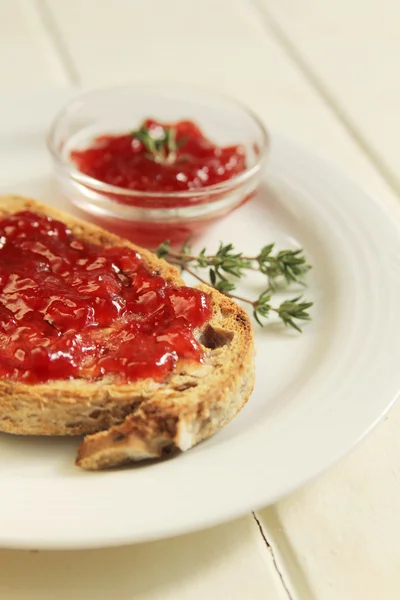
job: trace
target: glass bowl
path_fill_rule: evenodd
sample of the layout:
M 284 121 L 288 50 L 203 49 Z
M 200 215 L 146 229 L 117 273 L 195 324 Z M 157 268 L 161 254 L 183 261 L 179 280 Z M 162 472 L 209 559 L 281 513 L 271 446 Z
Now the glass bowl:
M 259 184 L 268 148 L 268 135 L 262 123 L 252 111 L 237 101 L 226 96 L 192 85 L 133 84 L 101 89 L 82 94 L 65 106 L 51 124 L 47 139 L 56 177 L 63 193 L 91 220 L 105 228 L 148 248 L 154 248 L 167 238 L 173 244 L 179 244 L 202 233 L 211 223 L 247 202 L 255 193 Z M 71 150 L 87 148 L 96 136 L 104 134 L 122 134 L 134 130 L 144 118 L 154 118 L 162 122 L 174 122 L 185 119 L 194 121 L 213 142 L 221 146 L 242 145 L 246 154 L 247 169 L 241 173 L 224 182 L 201 188 L 167 193 L 135 191 L 107 184 L 84 174 L 77 169 L 70 157 Z

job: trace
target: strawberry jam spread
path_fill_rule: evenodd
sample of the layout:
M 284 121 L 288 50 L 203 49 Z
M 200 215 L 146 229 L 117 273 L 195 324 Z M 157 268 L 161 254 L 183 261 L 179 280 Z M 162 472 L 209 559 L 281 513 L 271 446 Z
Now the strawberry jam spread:
M 96 138 L 87 149 L 71 151 L 71 158 L 81 172 L 93 178 L 111 185 L 132 190 L 148 192 L 174 192 L 192 190 L 209 186 L 228 180 L 241 173 L 246 169 L 246 159 L 244 149 L 240 146 L 219 147 L 206 137 L 195 123 L 186 120 L 171 124 L 162 123 L 147 118 L 138 130 L 121 135 L 103 135 Z M 174 197 L 174 206 L 178 205 Z
M 149 272 L 138 253 L 126 247 L 106 247 L 85 242 L 73 235 L 62 222 L 25 210 L 0 220 L 0 377 L 31 383 L 38 383 L 56 379 L 82 378 L 91 379 L 110 375 L 119 382 L 128 382 L 147 377 L 160 381 L 166 378 L 180 359 L 201 361 L 203 357 L 202 349 L 194 337 L 194 329 L 207 321 L 211 316 L 210 300 L 207 294 L 191 288 L 174 286 L 155 273 Z

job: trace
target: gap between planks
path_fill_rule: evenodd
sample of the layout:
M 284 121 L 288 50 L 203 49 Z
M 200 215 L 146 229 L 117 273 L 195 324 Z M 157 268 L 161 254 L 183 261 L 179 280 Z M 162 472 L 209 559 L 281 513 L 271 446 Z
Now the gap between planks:
M 40 20 L 49 43 L 52 47 L 54 52 L 58 58 L 59 62 L 63 69 L 70 85 L 75 86 L 81 83 L 78 71 L 66 45 L 61 32 L 53 16 L 51 9 L 48 4 L 47 0 L 33 0 L 35 9 Z
M 255 510 L 251 513 L 268 552 L 272 560 L 273 565 L 288 600 L 318 600 L 312 592 L 302 569 L 281 526 L 278 515 L 274 506 L 263 510 L 263 519 Z M 265 517 L 267 514 L 267 524 Z
M 286 578 L 277 563 L 276 557 L 273 549 L 267 538 L 257 514 L 253 510 L 252 516 L 256 523 L 262 538 L 271 557 L 273 564 L 275 570 L 279 578 L 284 591 L 286 595 L 288 600 L 295 600 L 289 589 L 289 585 L 286 581 Z

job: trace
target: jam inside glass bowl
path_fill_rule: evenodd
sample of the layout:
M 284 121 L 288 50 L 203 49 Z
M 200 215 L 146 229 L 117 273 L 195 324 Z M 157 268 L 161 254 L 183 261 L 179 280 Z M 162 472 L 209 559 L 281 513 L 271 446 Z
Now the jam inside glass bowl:
M 153 119 L 145 119 L 138 129 L 121 135 L 99 135 L 86 149 L 71 151 L 71 159 L 82 173 L 107 184 L 131 190 L 162 193 L 187 191 L 219 184 L 232 178 L 246 170 L 245 150 L 240 146 L 220 147 L 207 138 L 196 124 L 191 121 L 180 121 L 176 123 L 162 123 Z M 144 205 L 148 207 L 157 207 L 150 199 L 144 199 Z M 171 200 L 166 197 L 160 205 L 168 209 Z M 129 204 L 138 205 L 139 199 L 124 199 Z M 190 199 L 181 198 L 181 205 L 190 205 Z
M 167 239 L 173 244 L 179 244 L 202 233 L 210 224 L 248 201 L 256 193 L 267 151 L 268 139 L 264 126 L 250 110 L 228 97 L 188 85 L 130 85 L 89 92 L 70 102 L 54 120 L 48 135 L 48 145 L 53 161 L 56 176 L 63 192 L 90 220 L 145 247 L 154 248 Z

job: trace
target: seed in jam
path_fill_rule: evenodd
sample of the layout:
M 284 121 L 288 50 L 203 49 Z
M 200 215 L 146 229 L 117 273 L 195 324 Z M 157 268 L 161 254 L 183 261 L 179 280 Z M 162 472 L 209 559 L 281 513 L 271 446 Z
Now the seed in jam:
M 246 170 L 246 158 L 244 148 L 240 145 L 221 147 L 215 144 L 206 137 L 195 123 L 186 119 L 173 124 L 162 123 L 148 118 L 137 131 L 119 135 L 104 134 L 96 138 L 87 149 L 71 151 L 71 158 L 79 170 L 90 177 L 108 184 L 127 189 L 148 192 L 174 192 L 192 190 L 203 188 L 229 180 Z M 152 204 L 149 199 L 147 205 L 151 208 Z M 161 199 L 156 199 L 158 207 Z M 185 204 L 184 198 L 181 205 Z
M 204 324 L 211 316 L 210 297 L 197 289 L 172 285 L 158 275 L 149 272 L 138 253 L 128 247 L 105 247 L 78 240 L 63 223 L 46 216 L 24 210 L 0 220 L 0 377 L 28 383 L 39 383 L 57 379 L 81 378 L 92 379 L 110 374 L 118 382 L 131 382 L 148 376 L 158 381 L 164 380 L 180 360 L 201 361 L 204 357 L 203 350 L 195 338 L 194 330 Z

